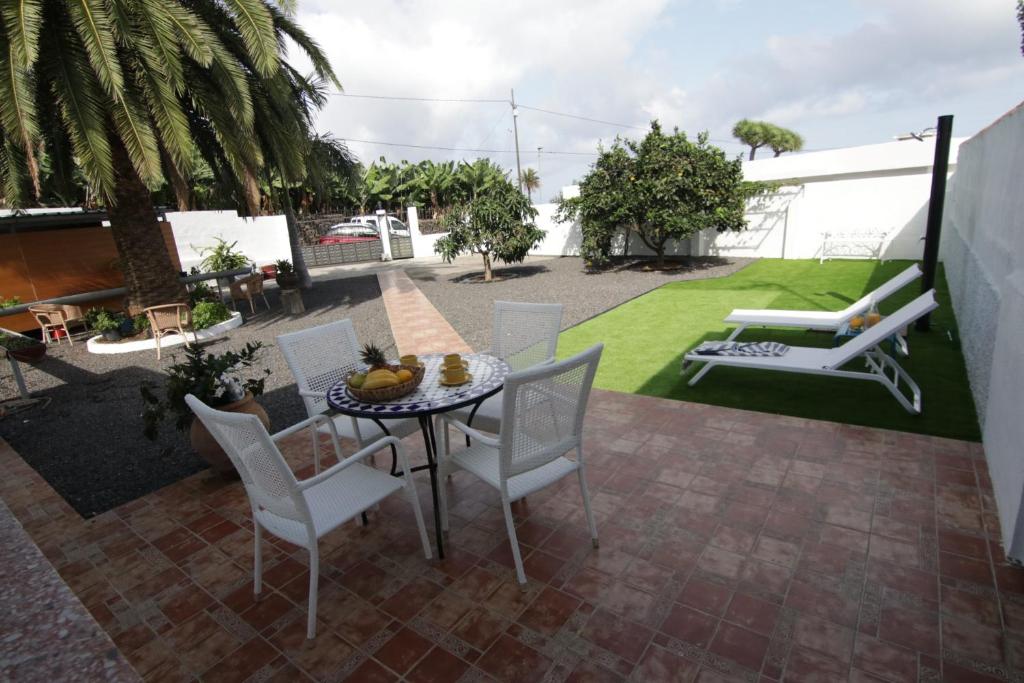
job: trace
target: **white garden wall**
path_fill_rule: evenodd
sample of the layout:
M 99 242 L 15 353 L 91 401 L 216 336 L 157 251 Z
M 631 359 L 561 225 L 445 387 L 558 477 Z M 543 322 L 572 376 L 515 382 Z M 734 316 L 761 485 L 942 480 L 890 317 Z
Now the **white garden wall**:
M 1005 551 L 1010 556 L 1024 561 L 1024 455 L 1024 420 L 1020 420 L 1024 384 L 1024 199 L 1019 180 L 1024 169 L 1024 103 L 960 146 L 956 172 L 950 180 L 944 216 L 942 252 L 971 387 L 982 426 L 984 445 L 998 508 Z
M 229 242 L 238 242 L 236 248 L 258 265 L 270 264 L 279 259 L 291 259 L 286 222 L 283 215 L 242 218 L 234 211 L 190 211 L 186 212 L 169 212 L 164 215 L 171 225 L 183 270 L 199 264 L 203 258 L 200 249 L 214 245 L 218 236 Z

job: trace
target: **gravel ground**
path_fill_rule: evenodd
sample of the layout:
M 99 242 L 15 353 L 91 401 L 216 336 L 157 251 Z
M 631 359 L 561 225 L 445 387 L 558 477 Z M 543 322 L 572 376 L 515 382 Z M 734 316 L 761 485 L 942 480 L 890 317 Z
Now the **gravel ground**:
M 84 343 L 51 347 L 42 363 L 34 367 L 21 364 L 32 395 L 51 399 L 49 404 L 0 419 L 0 435 L 80 513 L 87 517 L 108 510 L 192 474 L 206 466 L 192 452 L 186 435 L 168 426 L 154 443 L 142 436 L 140 387 L 143 382 L 161 382 L 161 370 L 181 358 L 180 349 L 165 353 L 159 363 L 152 351 L 107 356 L 88 353 Z M 394 343 L 375 274 L 318 282 L 312 291 L 303 293 L 307 312 L 300 317 L 282 316 L 277 287 L 266 288 L 271 310 L 267 313 L 258 302 L 256 316 L 247 316 L 246 324 L 210 344 L 211 350 L 239 349 L 246 341 L 263 340 L 265 348 L 258 366 L 272 369 L 261 402 L 271 418 L 272 429 L 281 429 L 306 417 L 291 375 L 274 341 L 275 336 L 344 318 L 351 318 L 361 341 L 373 341 L 393 353 Z M 0 401 L 15 397 L 17 391 L 5 362 L 0 365 Z
M 706 257 L 685 259 L 678 270 L 663 272 L 642 270 L 633 262 L 593 274 L 585 273 L 579 257 L 529 258 L 522 264 L 498 268 L 493 272 L 497 282 L 487 283 L 481 282 L 482 272 L 477 258 L 477 269 L 451 274 L 427 266 L 407 269 L 407 273 L 472 348 L 482 350 L 489 349 L 493 322 L 493 301 L 498 300 L 564 304 L 563 329 L 571 327 L 671 281 L 702 279 L 727 276 L 749 264 L 754 259 Z

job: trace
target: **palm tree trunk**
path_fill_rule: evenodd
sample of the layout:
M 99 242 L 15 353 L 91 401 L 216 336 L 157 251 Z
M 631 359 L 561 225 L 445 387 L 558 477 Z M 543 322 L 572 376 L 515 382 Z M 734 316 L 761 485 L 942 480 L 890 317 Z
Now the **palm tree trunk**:
M 134 315 L 149 306 L 187 301 L 187 294 L 167 249 L 152 201 L 150 192 L 137 173 L 119 139 L 111 134 L 110 139 L 115 177 L 113 201 L 108 207 L 111 230 L 120 258 L 120 266 L 128 293 L 127 301 L 129 312 Z
M 191 210 L 191 192 L 187 181 L 179 169 L 161 144 L 160 149 L 161 156 L 168 174 L 172 188 L 176 198 L 178 210 L 183 212 Z
M 299 289 L 310 289 L 312 285 L 311 275 L 305 262 L 296 219 L 291 204 L 291 199 L 286 188 L 283 193 L 283 209 L 285 215 L 293 266 L 299 278 Z
M 242 179 L 244 194 L 248 215 L 253 217 L 261 215 L 262 211 L 261 202 L 261 195 L 258 181 L 254 172 L 246 167 L 243 173 Z

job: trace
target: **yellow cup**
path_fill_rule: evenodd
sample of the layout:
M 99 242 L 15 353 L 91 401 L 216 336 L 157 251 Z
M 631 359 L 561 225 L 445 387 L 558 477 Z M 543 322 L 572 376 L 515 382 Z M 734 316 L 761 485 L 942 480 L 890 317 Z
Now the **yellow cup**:
M 881 315 L 877 313 L 868 313 L 866 320 L 866 324 L 868 328 L 872 327 L 878 323 L 881 319 Z
M 444 357 L 444 366 L 447 367 L 461 366 L 462 360 L 460 354 L 456 353 L 446 354 Z
M 408 354 L 400 357 L 399 361 L 401 365 L 406 366 L 417 366 L 419 363 L 417 355 L 413 354 Z
M 466 380 L 466 372 L 464 367 L 460 364 L 455 366 L 446 366 L 442 371 L 444 380 L 449 383 L 460 383 Z

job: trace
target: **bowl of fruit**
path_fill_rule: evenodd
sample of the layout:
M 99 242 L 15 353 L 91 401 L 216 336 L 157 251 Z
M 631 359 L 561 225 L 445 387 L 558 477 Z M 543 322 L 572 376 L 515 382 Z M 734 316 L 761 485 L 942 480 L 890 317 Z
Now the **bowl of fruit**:
M 358 400 L 366 402 L 381 402 L 397 399 L 414 391 L 421 384 L 424 374 L 424 366 L 418 365 L 388 364 L 385 354 L 376 345 L 368 344 L 363 347 L 361 357 L 368 367 L 366 371 L 357 371 L 349 374 L 346 380 L 348 392 Z

